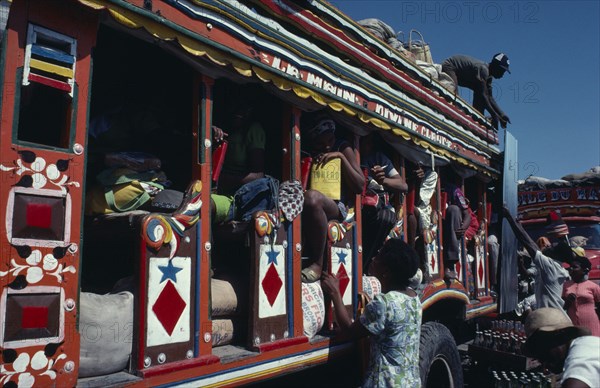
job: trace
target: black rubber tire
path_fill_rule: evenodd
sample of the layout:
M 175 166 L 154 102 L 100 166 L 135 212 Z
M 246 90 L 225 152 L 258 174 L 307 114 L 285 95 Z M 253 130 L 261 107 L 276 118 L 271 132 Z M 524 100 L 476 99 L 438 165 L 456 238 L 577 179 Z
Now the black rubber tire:
M 419 363 L 422 388 L 463 388 L 463 374 L 461 360 L 454 338 L 448 329 L 442 324 L 435 322 L 427 322 L 421 326 Z

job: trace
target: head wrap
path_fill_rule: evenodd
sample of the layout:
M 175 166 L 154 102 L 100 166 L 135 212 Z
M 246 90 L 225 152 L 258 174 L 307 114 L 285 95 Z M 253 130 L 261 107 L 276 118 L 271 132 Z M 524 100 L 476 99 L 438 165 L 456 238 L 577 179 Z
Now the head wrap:
M 330 119 L 323 119 L 318 121 L 316 125 L 308 130 L 307 134 L 311 136 L 318 136 L 327 133 L 331 132 L 335 132 L 336 126 L 334 121 Z
M 567 225 L 563 220 L 559 213 L 556 211 L 551 211 L 548 216 L 547 220 L 548 224 L 546 227 L 548 235 L 555 237 L 561 237 L 565 236 L 569 234 L 569 229 Z

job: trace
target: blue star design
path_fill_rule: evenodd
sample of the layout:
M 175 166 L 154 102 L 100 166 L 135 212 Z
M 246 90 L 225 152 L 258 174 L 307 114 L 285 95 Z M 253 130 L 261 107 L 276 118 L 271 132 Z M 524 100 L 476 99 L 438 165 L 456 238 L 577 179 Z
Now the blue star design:
M 279 252 L 276 251 L 271 248 L 271 251 L 265 253 L 268 257 L 268 260 L 267 265 L 273 263 L 276 265 L 278 265 L 277 260 L 278 254 L 279 256 Z
M 337 253 L 339 260 L 338 264 L 342 264 L 347 265 L 346 261 L 347 253 L 343 252 L 337 252 Z
M 158 267 L 159 269 L 162 273 L 162 277 L 159 283 L 159 284 L 167 280 L 167 279 L 171 279 L 175 284 L 177 282 L 176 278 L 176 274 L 184 268 L 182 268 L 173 266 L 173 261 L 169 260 L 167 266 L 160 266 Z

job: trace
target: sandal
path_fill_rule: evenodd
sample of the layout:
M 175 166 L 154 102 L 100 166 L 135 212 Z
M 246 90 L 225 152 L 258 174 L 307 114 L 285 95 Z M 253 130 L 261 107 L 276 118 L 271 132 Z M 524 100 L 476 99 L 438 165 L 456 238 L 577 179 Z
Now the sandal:
M 306 268 L 302 270 L 301 275 L 301 279 L 303 283 L 313 283 L 319 280 L 320 276 L 313 270 L 309 268 Z

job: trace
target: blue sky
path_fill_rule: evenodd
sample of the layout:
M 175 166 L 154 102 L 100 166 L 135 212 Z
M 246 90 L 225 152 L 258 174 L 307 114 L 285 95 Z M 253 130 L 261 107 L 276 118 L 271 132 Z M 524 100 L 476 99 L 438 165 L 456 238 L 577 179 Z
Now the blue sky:
M 370 18 L 381 19 L 397 31 L 419 30 L 430 45 L 434 61 L 438 64 L 453 54 L 466 54 L 488 62 L 495 53 L 504 52 L 510 57 L 511 73 L 494 82 L 496 100 L 512 121 L 508 129 L 519 141 L 519 178 L 524 178 L 531 174 L 556 179 L 570 173 L 584 172 L 600 163 L 600 0 L 576 1 L 457 1 L 331 0 L 332 4 L 355 20 Z M 461 94 L 468 102 L 472 99 L 470 91 L 462 87 Z

